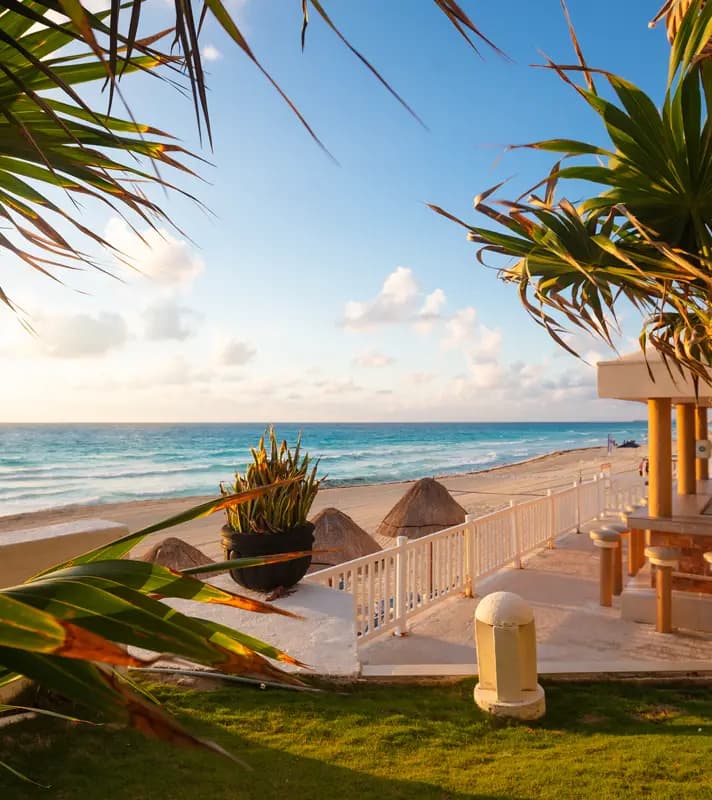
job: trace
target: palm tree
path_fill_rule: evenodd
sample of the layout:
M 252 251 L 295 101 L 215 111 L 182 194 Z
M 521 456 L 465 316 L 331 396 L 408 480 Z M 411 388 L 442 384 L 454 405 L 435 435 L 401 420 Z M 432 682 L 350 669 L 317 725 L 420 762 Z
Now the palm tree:
M 609 141 L 601 143 L 554 139 L 521 146 L 556 153 L 558 160 L 547 177 L 516 200 L 491 200 L 499 185 L 475 198 L 475 210 L 498 228 L 471 225 L 433 205 L 433 209 L 468 228 L 468 238 L 478 245 L 478 259 L 482 261 L 491 253 L 513 259 L 515 264 L 501 268 L 501 277 L 517 286 L 521 301 L 534 320 L 545 327 L 559 345 L 571 350 L 562 333 L 570 326 L 582 328 L 612 344 L 611 327 L 623 297 L 645 314 L 640 337 L 641 345 L 651 344 L 667 362 L 689 367 L 695 375 L 708 380 L 705 367 L 712 363 L 712 318 L 709 305 L 712 277 L 712 69 L 706 57 L 712 31 L 712 5 L 700 0 L 670 1 L 660 12 L 667 13 L 671 47 L 668 78 L 661 107 L 634 84 L 604 70 L 591 68 L 585 61 L 572 27 L 572 39 L 579 63 L 562 67 L 550 61 L 545 64 L 567 83 L 602 121 Z M 575 205 L 560 195 L 569 181 L 593 183 L 593 193 Z M 606 82 L 617 99 L 609 102 L 597 89 L 598 80 Z M 581 75 L 580 84 L 572 76 Z

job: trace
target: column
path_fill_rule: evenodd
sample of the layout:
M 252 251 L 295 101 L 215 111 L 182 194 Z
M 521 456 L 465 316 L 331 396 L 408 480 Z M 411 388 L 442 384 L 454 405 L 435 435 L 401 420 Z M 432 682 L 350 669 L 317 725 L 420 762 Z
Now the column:
M 651 516 L 668 517 L 672 512 L 672 455 L 671 432 L 671 402 L 669 398 L 650 398 L 648 402 L 649 440 L 649 511 Z
M 694 405 L 687 403 L 678 403 L 676 407 L 677 417 L 677 490 L 680 495 L 696 494 L 695 459 L 695 410 Z
M 706 406 L 698 407 L 695 410 L 695 436 L 696 440 L 704 440 L 708 439 L 708 411 Z M 709 480 L 709 459 L 696 459 L 696 480 Z

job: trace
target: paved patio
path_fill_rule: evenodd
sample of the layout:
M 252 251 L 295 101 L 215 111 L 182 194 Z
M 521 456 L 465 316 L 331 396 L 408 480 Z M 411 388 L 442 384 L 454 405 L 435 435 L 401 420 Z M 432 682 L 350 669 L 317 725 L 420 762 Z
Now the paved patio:
M 475 588 L 477 595 L 474 599 L 453 597 L 413 619 L 407 636 L 399 638 L 386 635 L 358 648 L 365 676 L 476 674 L 474 642 L 474 612 L 481 597 L 493 591 L 512 591 L 526 599 L 534 608 L 537 633 L 539 670 L 541 674 L 647 672 L 712 672 L 712 634 L 683 630 L 670 634 L 657 634 L 652 626 L 620 619 L 620 599 L 614 597 L 613 608 L 601 608 L 598 603 L 598 554 L 587 533 L 588 528 L 581 534 L 568 534 L 557 543 L 556 549 L 540 551 L 525 561 L 523 569 L 507 568 L 481 581 Z

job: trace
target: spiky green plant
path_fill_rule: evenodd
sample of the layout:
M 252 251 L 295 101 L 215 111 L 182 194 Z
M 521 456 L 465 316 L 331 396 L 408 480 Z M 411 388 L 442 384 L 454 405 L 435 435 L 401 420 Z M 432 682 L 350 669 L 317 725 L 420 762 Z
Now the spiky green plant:
M 591 68 L 585 61 L 571 23 L 570 30 L 579 64 L 561 65 L 548 61 L 546 65 L 571 87 L 602 123 L 608 141 L 592 142 L 552 139 L 522 146 L 557 154 L 560 160 L 534 189 L 514 201 L 490 199 L 502 184 L 477 196 L 474 209 L 497 227 L 468 224 L 433 205 L 434 210 L 466 226 L 469 239 L 477 244 L 480 262 L 490 253 L 515 259 L 513 265 L 501 267 L 501 277 L 517 286 L 523 306 L 563 347 L 570 348 L 562 334 L 568 326 L 580 327 L 612 344 L 611 325 L 615 326 L 620 300 L 625 299 L 644 313 L 639 342 L 657 349 L 669 365 L 686 366 L 700 379 L 710 380 L 707 369 L 712 363 L 712 317 L 709 299 L 712 294 L 712 66 L 706 52 L 712 33 L 712 4 L 698 0 L 665 4 L 676 16 L 670 29 L 672 39 L 667 86 L 660 106 L 634 84 L 605 70 Z M 570 181 L 593 184 L 592 194 L 575 204 L 561 196 Z M 596 81 L 606 81 L 615 98 L 609 100 L 596 89 Z
M 280 482 L 275 486 L 265 485 L 235 495 L 223 496 L 185 511 L 45 571 L 21 584 L 0 589 L 0 689 L 25 677 L 72 700 L 111 721 L 133 726 L 150 736 L 180 744 L 222 750 L 193 735 L 114 668 L 118 666 L 141 666 L 152 661 L 127 651 L 126 645 L 163 654 L 164 659 L 174 655 L 230 674 L 247 674 L 284 682 L 294 682 L 296 678 L 279 670 L 270 660 L 298 666 L 300 662 L 273 646 L 221 624 L 179 613 L 159 601 L 163 598 L 181 598 L 257 612 L 294 616 L 283 609 L 206 584 L 191 575 L 282 562 L 304 553 L 240 559 L 176 572 L 159 565 L 125 558 L 129 551 L 150 534 L 241 504 L 285 487 Z M 0 766 L 29 781 L 1 761 Z
M 270 426 L 266 434 L 262 436 L 257 447 L 251 449 L 253 462 L 247 467 L 244 476 L 236 471 L 234 484 L 228 488 L 223 482 L 220 487 L 222 495 L 247 492 L 281 481 L 289 481 L 284 485 L 243 504 L 226 508 L 228 525 L 233 531 L 241 533 L 276 533 L 289 530 L 305 523 L 323 478 L 317 478 L 318 460 L 313 465 L 308 453 L 301 454 L 301 433 L 298 437 L 294 449 L 290 450 L 286 441 L 278 442 L 274 427 Z M 268 437 L 269 449 L 265 444 L 265 436 Z

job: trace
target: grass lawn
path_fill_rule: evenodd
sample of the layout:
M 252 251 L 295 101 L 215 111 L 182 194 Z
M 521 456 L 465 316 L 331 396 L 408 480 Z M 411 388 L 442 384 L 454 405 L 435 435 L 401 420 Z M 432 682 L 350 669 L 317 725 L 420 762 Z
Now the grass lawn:
M 55 800 L 237 800 L 349 798 L 461 800 L 480 798 L 675 798 L 712 798 L 712 688 L 696 684 L 657 686 L 630 683 L 546 684 L 548 715 L 537 724 L 503 724 L 481 714 L 472 700 L 473 680 L 447 685 L 362 685 L 334 688 L 317 695 L 239 686 L 206 693 L 163 685 L 150 688 L 196 732 L 213 739 L 251 765 L 252 771 L 208 753 L 174 748 L 127 731 L 83 726 L 42 718 L 0 729 L 0 759 L 53 786 L 50 790 L 36 788 L 0 772 L 0 798 L 51 798 Z

